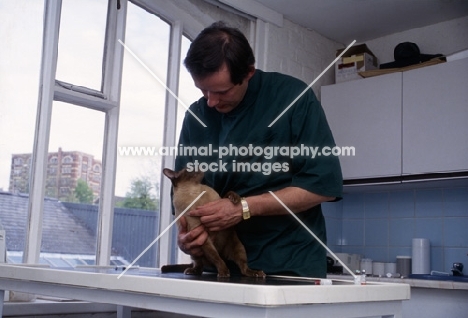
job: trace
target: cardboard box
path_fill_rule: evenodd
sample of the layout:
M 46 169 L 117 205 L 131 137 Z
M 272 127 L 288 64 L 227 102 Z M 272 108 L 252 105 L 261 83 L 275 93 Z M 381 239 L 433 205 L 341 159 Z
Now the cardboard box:
M 359 72 L 367 71 L 371 70 L 378 69 L 378 61 L 374 54 L 369 50 L 365 44 L 360 44 L 352 47 L 342 56 L 340 60 L 335 63 L 335 82 L 338 83 L 362 78 L 359 74 Z M 336 55 L 339 56 L 344 49 L 342 49 L 337 51 Z

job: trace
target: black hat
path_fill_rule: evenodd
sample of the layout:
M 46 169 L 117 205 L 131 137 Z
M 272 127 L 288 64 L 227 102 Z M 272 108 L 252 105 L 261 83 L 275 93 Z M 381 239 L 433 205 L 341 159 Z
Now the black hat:
M 414 43 L 410 42 L 402 42 L 404 43 L 400 43 L 395 47 L 394 52 L 394 57 L 395 61 L 400 61 L 405 60 L 411 58 L 415 58 L 419 57 L 420 53 L 419 47 Z
M 416 43 L 408 42 L 404 42 L 397 45 L 394 50 L 394 56 L 395 62 L 385 63 L 380 65 L 380 69 L 395 68 L 399 68 L 421 63 L 429 60 L 436 57 L 441 57 L 443 54 L 428 55 L 430 54 L 421 54 L 419 48 Z

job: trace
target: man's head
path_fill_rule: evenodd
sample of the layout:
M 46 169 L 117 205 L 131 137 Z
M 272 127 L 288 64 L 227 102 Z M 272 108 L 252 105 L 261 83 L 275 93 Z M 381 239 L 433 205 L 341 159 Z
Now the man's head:
M 226 113 L 231 111 L 242 101 L 248 86 L 248 82 L 255 72 L 254 64 L 255 60 L 252 50 L 246 38 L 239 30 L 228 27 L 221 22 L 217 22 L 202 31 L 192 43 L 185 59 L 184 63 L 194 80 L 195 84 L 203 93 L 209 107 L 215 107 L 219 112 Z
M 219 70 L 225 63 L 231 75 L 231 82 L 236 85 L 240 84 L 248 74 L 251 68 L 255 63 L 255 57 L 248 41 L 244 35 L 237 29 L 226 26 L 223 22 L 216 22 L 202 31 L 191 44 L 186 57 L 184 63 L 190 74 L 195 78 L 201 79 Z

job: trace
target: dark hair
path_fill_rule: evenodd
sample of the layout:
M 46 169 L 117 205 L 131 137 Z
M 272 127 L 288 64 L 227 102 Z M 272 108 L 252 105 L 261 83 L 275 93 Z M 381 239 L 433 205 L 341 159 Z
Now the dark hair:
M 241 83 L 247 75 L 251 67 L 255 62 L 255 57 L 248 41 L 241 31 L 235 28 L 229 27 L 223 22 L 219 21 L 214 23 L 202 31 L 191 44 L 184 62 L 187 69 L 192 76 L 203 79 L 207 76 L 212 74 L 220 69 L 225 62 L 230 73 L 231 82 L 236 85 Z

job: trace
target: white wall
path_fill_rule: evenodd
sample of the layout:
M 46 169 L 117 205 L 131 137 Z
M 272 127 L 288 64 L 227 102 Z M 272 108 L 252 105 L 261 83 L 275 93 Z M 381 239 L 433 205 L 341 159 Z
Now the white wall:
M 367 46 L 378 58 L 380 63 L 392 62 L 394 59 L 393 54 L 395 46 L 402 42 L 413 42 L 417 44 L 420 49 L 421 53 L 428 54 L 443 54 L 448 55 L 463 50 L 468 49 L 468 16 L 460 18 L 424 27 L 409 30 L 393 34 L 366 42 Z
M 282 28 L 269 24 L 268 41 L 268 45 L 266 59 L 267 71 L 276 71 L 294 76 L 304 81 L 309 84 L 334 60 L 337 50 L 344 46 L 325 37 L 314 31 L 304 28 L 285 19 L 284 24 Z M 320 86 L 334 84 L 334 67 L 332 67 L 314 84 L 313 89 L 315 93 L 319 96 Z
M 230 25 L 239 29 L 246 34 L 248 34 L 250 25 L 250 20 L 243 16 L 229 12 L 219 7 L 206 2 L 205 0 L 194 0 L 178 1 L 166 0 L 162 1 L 146 0 L 133 0 L 144 8 L 145 8 L 152 12 L 158 12 L 158 15 L 162 18 L 170 21 L 175 20 L 183 21 L 185 35 L 192 40 L 206 27 L 216 21 L 222 20 L 226 22 Z

